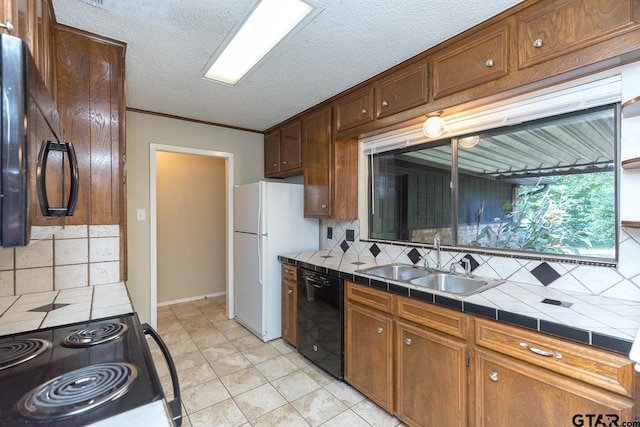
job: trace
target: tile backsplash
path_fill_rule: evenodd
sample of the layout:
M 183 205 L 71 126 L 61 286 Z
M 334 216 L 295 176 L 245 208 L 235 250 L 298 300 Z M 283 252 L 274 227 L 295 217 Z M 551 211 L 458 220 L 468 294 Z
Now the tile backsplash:
M 119 225 L 78 225 L 76 226 L 66 226 L 62 231 L 47 239 L 34 242 L 27 246 L 13 249 L 0 249 L 0 296 L 7 296 L 74 288 L 118 282 L 120 278 L 120 232 Z
M 515 282 L 608 297 L 640 302 L 640 245 L 640 229 L 622 227 L 620 233 L 618 268 L 592 266 L 511 258 L 503 256 L 471 254 L 441 250 L 442 268 L 448 270 L 452 262 L 458 262 L 464 257 L 472 259 L 473 271 L 474 275 L 503 279 Z M 325 237 L 320 243 L 320 248 L 344 252 L 349 254 L 376 258 L 378 263 L 398 262 L 421 265 L 426 258 L 429 266 L 434 267 L 436 263 L 435 251 L 429 248 L 417 247 L 413 245 L 390 244 L 361 241 L 359 237 L 359 221 L 321 220 L 322 229 L 332 228 L 332 238 Z M 348 241 L 347 236 L 354 232 L 354 241 Z M 462 267 L 457 267 L 459 272 L 463 272 Z

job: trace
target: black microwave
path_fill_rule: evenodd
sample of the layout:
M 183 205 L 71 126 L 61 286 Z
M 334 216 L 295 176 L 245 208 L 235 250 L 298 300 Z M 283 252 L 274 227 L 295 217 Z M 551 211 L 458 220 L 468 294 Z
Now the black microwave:
M 49 93 L 36 67 L 27 45 L 19 38 L 4 34 L 0 36 L 0 91 L 1 99 L 0 146 L 0 245 L 4 247 L 26 246 L 31 241 L 45 238 L 61 230 L 64 225 L 64 218 L 73 214 L 77 202 L 79 182 L 76 156 L 73 144 L 64 141 L 61 123 L 53 98 Z

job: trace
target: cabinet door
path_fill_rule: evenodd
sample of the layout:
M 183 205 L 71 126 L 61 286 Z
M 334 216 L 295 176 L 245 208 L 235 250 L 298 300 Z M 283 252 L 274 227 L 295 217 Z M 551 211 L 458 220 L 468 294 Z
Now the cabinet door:
M 393 413 L 393 321 L 391 316 L 357 305 L 348 303 L 346 308 L 345 331 L 345 380 L 388 412 Z
M 276 131 L 265 135 L 264 143 L 264 175 L 267 176 L 277 175 L 280 171 L 280 131 Z
M 303 137 L 304 171 L 304 216 L 310 218 L 330 218 L 332 213 L 331 198 L 331 175 L 332 153 L 331 122 L 331 108 L 322 109 L 303 119 L 302 126 Z
M 508 61 L 509 29 L 506 24 L 500 24 L 495 28 L 491 28 L 464 39 L 444 50 L 435 54 L 433 60 L 433 81 L 434 89 L 433 98 L 437 99 L 508 75 Z
M 370 122 L 374 120 L 373 111 L 373 88 L 367 88 L 367 89 L 355 92 L 337 101 L 335 106 L 336 128 L 338 132 L 363 124 Z
M 594 44 L 637 25 L 634 21 L 635 0 L 548 0 L 539 2 L 524 10 L 518 16 L 518 49 L 519 53 L 518 66 L 522 69 Z
M 297 287 L 296 283 L 288 280 L 282 280 L 282 338 L 294 346 L 297 346 Z
M 393 73 L 378 83 L 375 89 L 376 109 L 376 117 L 381 118 L 404 111 L 408 109 L 428 102 L 428 89 L 427 66 L 426 61 L 420 61 L 409 65 Z
M 301 121 L 297 121 L 281 129 L 280 148 L 280 170 L 283 172 L 295 170 L 301 168 L 302 164 L 301 149 Z
M 510 358 L 482 351 L 477 351 L 476 382 L 477 387 L 475 419 L 478 427 L 501 427 L 522 426 L 621 425 L 623 421 L 633 420 L 634 405 L 632 401 L 547 371 Z M 588 413 L 603 417 L 596 423 L 595 417 L 591 425 L 586 417 Z
M 410 425 L 429 426 L 454 426 L 461 427 L 467 425 L 467 374 L 466 361 L 467 347 L 464 342 L 438 334 L 426 328 L 422 328 L 398 320 L 396 324 L 397 392 L 396 415 L 399 419 Z
M 67 219 L 67 224 L 118 224 L 125 217 L 124 184 L 121 175 L 125 150 L 124 133 L 124 45 L 67 27 L 58 27 L 56 35 L 56 75 L 58 110 L 65 132 L 66 140 L 73 143 L 77 154 L 80 181 L 78 202 L 74 216 Z

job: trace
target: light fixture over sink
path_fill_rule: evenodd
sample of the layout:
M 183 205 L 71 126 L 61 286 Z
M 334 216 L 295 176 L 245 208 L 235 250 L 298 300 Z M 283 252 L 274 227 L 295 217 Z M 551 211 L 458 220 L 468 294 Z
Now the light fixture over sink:
M 438 112 L 427 115 L 427 118 L 423 126 L 423 132 L 427 137 L 431 138 L 435 138 L 441 136 L 445 129 L 445 123 L 444 119 L 440 116 L 441 112 Z

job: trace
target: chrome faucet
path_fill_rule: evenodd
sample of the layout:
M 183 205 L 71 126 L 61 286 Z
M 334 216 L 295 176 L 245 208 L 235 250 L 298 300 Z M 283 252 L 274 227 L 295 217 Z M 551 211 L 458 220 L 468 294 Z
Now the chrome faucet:
M 465 275 L 467 277 L 471 277 L 471 261 L 467 258 L 462 258 L 459 263 L 464 265 Z
M 434 237 L 434 248 L 436 251 L 436 270 L 440 270 L 441 268 L 441 253 L 440 246 L 441 240 L 440 236 L 437 232 Z

